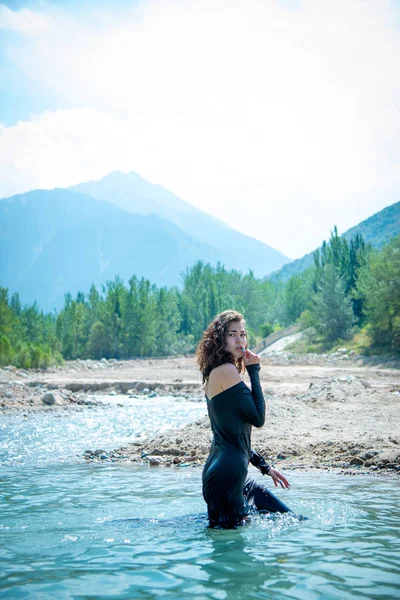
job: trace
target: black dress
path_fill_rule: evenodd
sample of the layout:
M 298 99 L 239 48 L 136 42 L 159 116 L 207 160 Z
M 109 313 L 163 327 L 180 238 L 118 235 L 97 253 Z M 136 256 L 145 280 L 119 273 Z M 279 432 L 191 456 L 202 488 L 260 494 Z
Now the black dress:
M 247 479 L 248 466 L 250 461 L 259 468 L 266 464 L 261 456 L 251 451 L 251 426 L 261 427 L 265 420 L 265 403 L 259 377 L 260 364 L 253 364 L 246 367 L 251 381 L 252 390 L 242 381 L 227 389 L 210 399 L 206 396 L 208 412 L 213 433 L 213 439 L 210 452 L 203 470 L 203 495 L 207 504 L 210 526 L 215 527 L 233 528 L 240 524 L 249 513 L 251 503 L 259 510 L 274 512 L 288 512 L 289 508 L 260 484 L 251 479 Z

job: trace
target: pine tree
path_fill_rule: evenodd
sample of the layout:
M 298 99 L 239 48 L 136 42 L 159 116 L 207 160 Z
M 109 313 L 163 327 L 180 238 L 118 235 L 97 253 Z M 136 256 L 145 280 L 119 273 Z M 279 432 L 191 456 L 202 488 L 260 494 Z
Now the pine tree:
M 362 268 L 357 285 L 357 291 L 364 303 L 369 326 L 373 341 L 376 346 L 389 346 L 391 350 L 400 351 L 400 235 L 390 241 L 380 252 L 371 253 L 369 262 Z
M 313 306 L 311 312 L 314 326 L 317 331 L 325 342 L 330 343 L 340 339 L 345 339 L 350 336 L 354 320 L 354 314 L 352 309 L 351 300 L 345 294 L 345 285 L 337 270 L 333 264 L 327 263 L 323 269 L 321 280 L 317 293 L 314 298 Z

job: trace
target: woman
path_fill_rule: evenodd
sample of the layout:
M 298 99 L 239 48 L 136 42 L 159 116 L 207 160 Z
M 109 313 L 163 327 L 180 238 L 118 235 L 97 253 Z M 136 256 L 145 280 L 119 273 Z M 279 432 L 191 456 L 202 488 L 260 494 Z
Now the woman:
M 275 469 L 266 464 L 262 456 L 251 450 L 251 426 L 262 427 L 265 420 L 265 404 L 259 378 L 260 358 L 247 348 L 247 338 L 244 317 L 239 313 L 231 309 L 218 315 L 205 331 L 197 349 L 197 359 L 202 372 L 208 411 L 213 433 L 213 439 L 209 456 L 203 469 L 203 495 L 207 504 L 210 527 L 232 528 L 244 523 L 252 505 L 261 510 L 272 512 L 289 512 L 289 508 L 260 484 L 251 479 L 246 479 L 249 462 L 260 469 L 262 473 L 271 476 L 276 486 L 280 485 L 284 488 L 290 488 L 288 480 Z M 251 382 L 251 390 L 241 378 L 241 374 L 247 369 Z

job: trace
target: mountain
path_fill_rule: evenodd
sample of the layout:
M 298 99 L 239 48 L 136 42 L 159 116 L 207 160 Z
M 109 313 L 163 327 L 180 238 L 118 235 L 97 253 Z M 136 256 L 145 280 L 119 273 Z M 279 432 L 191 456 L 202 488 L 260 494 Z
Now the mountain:
M 70 190 L 85 194 L 97 199 L 111 202 L 127 211 L 144 215 L 154 213 L 178 226 L 187 234 L 198 241 L 214 248 L 214 258 L 212 262 L 220 261 L 228 268 L 234 268 L 245 273 L 251 268 L 257 277 L 262 277 L 283 266 L 289 259 L 273 248 L 233 229 L 221 221 L 184 201 L 169 191 L 158 185 L 153 184 L 143 179 L 133 171 L 127 174 L 116 171 L 100 180 L 84 183 L 68 188 Z
M 86 195 L 62 189 L 38 190 L 2 200 L 0 206 L 0 285 L 9 289 L 10 293 L 18 292 L 23 303 L 37 301 L 40 308 L 48 312 L 63 305 L 65 293 L 70 292 L 74 297 L 78 291 L 87 292 L 92 282 L 98 287 L 118 275 L 126 282 L 132 275 L 143 276 L 160 286 L 164 285 L 171 286 L 179 283 L 181 272 L 200 258 L 208 262 L 215 262 L 215 249 L 190 237 L 174 224 L 154 214 L 144 215 L 129 213 L 108 202 L 94 199 Z
M 400 234 L 400 201 L 373 215 L 350 229 L 341 236 L 348 240 L 348 241 L 357 234 L 361 234 L 366 242 L 370 244 L 375 248 L 379 248 L 386 243 L 392 238 Z M 301 273 L 306 269 L 313 264 L 313 252 L 305 255 L 301 258 L 293 261 L 285 265 L 279 270 L 273 273 L 269 276 L 271 279 L 285 281 L 297 273 Z

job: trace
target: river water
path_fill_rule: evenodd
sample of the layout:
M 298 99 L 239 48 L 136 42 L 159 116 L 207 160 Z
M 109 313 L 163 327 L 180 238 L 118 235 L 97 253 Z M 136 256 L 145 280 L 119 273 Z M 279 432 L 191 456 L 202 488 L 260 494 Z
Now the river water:
M 117 463 L 87 464 L 80 458 L 84 449 L 99 447 L 107 451 L 148 432 L 152 434 L 172 426 L 181 426 L 205 413 L 204 404 L 170 398 L 133 400 L 130 406 L 117 406 L 118 398 L 105 398 L 105 406 L 77 411 L 48 411 L 36 413 L 2 414 L 0 420 L 0 597 L 12 599 L 125 599 L 188 598 L 245 599 L 249 598 L 344 599 L 400 599 L 400 484 L 394 479 L 295 472 L 287 473 L 293 488 L 276 492 L 292 509 L 310 518 L 300 522 L 289 516 L 254 516 L 250 524 L 234 531 L 208 530 L 204 502 L 201 495 L 201 469 L 188 467 L 168 469 L 126 465 Z M 252 474 L 266 483 L 270 482 L 252 469 Z

